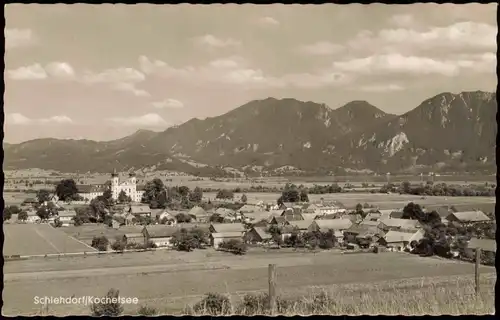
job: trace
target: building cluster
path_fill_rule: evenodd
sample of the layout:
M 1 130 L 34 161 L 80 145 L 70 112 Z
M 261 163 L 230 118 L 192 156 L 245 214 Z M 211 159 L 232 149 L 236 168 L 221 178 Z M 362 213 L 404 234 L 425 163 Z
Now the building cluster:
M 137 185 L 137 179 L 135 173 L 130 173 L 127 179 L 121 181 L 119 175 L 115 170 L 111 175 L 111 184 L 110 186 L 113 200 L 118 200 L 120 193 L 124 192 L 126 196 L 130 197 L 132 202 L 140 202 L 144 193 L 144 187 Z M 83 199 L 88 202 L 98 197 L 103 195 L 107 187 L 104 185 L 77 185 L 78 193 Z

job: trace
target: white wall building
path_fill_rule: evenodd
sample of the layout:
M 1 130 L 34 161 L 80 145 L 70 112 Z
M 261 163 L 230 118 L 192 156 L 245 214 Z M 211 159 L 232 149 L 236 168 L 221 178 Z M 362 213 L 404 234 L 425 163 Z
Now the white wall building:
M 140 202 L 142 198 L 144 191 L 142 190 L 138 190 L 137 185 L 137 181 L 136 177 L 134 173 L 130 173 L 128 179 L 122 182 L 121 183 L 117 172 L 112 172 L 111 186 L 112 196 L 114 200 L 117 200 L 120 193 L 124 191 L 126 195 L 130 197 L 133 202 Z

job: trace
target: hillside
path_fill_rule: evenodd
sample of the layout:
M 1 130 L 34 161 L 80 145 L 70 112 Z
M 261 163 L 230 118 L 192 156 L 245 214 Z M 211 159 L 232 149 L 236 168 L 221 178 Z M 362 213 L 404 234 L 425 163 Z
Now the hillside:
M 272 174 L 300 169 L 311 174 L 319 174 L 346 169 L 368 169 L 380 172 L 423 169 L 464 171 L 468 169 L 479 170 L 486 168 L 494 169 L 493 152 L 496 139 L 496 97 L 495 93 L 475 92 L 465 92 L 459 94 L 443 93 L 427 100 L 406 114 L 399 116 L 387 114 L 365 101 L 353 101 L 337 109 L 332 109 L 323 104 L 287 99 L 270 98 L 252 101 L 225 114 L 203 120 L 195 119 L 161 132 L 141 130 L 128 137 L 108 142 L 81 140 L 39 139 L 18 144 L 4 144 L 5 154 L 4 169 L 23 169 L 30 168 L 53 169 L 66 172 L 109 171 L 115 167 L 120 170 L 128 169 L 175 170 L 198 174 L 219 174 L 232 168 L 252 174 L 268 173 Z

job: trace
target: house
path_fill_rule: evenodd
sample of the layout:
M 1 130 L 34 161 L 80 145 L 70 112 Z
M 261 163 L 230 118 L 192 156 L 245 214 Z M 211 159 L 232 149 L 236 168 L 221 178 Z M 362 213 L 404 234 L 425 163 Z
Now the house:
M 460 212 L 453 212 L 449 214 L 446 218 L 449 222 L 457 222 L 464 225 L 469 225 L 474 223 L 491 221 L 489 217 L 481 211 L 464 211 Z
M 270 216 L 269 212 L 267 211 L 256 211 L 254 212 L 245 214 L 243 220 L 248 223 L 253 223 L 258 222 L 263 220 L 267 222 L 269 220 Z
M 291 209 L 287 209 L 283 211 L 282 216 L 283 217 L 288 221 L 293 221 L 304 220 L 304 219 L 300 212 L 296 211 L 298 210 Z
M 202 231 L 207 234 L 211 233 L 210 232 L 210 224 L 204 223 L 180 223 L 176 225 L 177 229 L 180 230 L 184 229 L 190 231 L 188 230 L 198 229 Z
M 315 213 L 306 213 L 302 212 L 301 215 L 304 220 L 309 220 L 320 219 L 322 216 Z
M 345 242 L 358 242 L 358 239 L 365 239 L 365 240 L 369 238 L 375 241 L 384 236 L 385 232 L 381 229 L 379 225 L 363 224 L 354 224 L 348 229 L 343 232 Z
M 294 221 L 288 221 L 290 226 L 299 230 L 299 232 L 305 232 L 309 231 L 309 228 L 313 222 L 313 221 L 317 221 L 315 220 L 298 220 Z
M 58 211 L 57 215 L 59 219 L 63 226 L 68 226 L 73 224 L 73 219 L 76 215 L 76 211 L 74 210 L 61 210 L 63 211 Z
M 337 214 L 344 214 L 346 211 L 346 207 L 341 203 L 337 201 L 331 201 L 327 202 L 323 201 L 322 203 L 316 204 L 315 205 L 316 209 L 315 210 L 318 215 Z
M 359 225 L 363 225 L 370 226 L 378 227 L 379 229 L 383 230 L 388 228 L 387 224 L 386 226 L 382 221 L 371 221 L 363 220 L 363 221 L 359 223 Z
M 202 218 L 210 216 L 204 209 L 199 206 L 194 206 L 188 213 L 189 216 L 195 217 L 196 220 L 201 220 Z
M 148 205 L 132 205 L 131 207 L 130 205 L 129 213 L 137 217 L 139 216 L 146 217 L 146 216 L 151 217 L 152 215 L 152 211 Z
M 469 242 L 468 243 L 467 248 L 470 249 L 474 250 L 478 248 L 482 249 L 482 251 L 487 251 L 496 253 L 496 240 L 490 239 L 485 239 L 471 238 Z
M 418 220 L 390 218 L 386 219 L 381 219 L 380 221 L 386 226 L 387 226 L 385 230 L 390 231 L 388 230 L 401 231 L 416 231 L 422 228 L 422 226 Z
M 239 223 L 212 223 L 209 228 L 210 232 L 210 233 L 214 233 L 235 232 L 240 232 L 242 236 L 245 231 L 245 228 L 243 224 Z
M 156 215 L 156 220 L 160 223 L 167 225 L 175 225 L 177 224 L 176 213 L 163 210 L 162 211 L 162 212 Z
M 37 223 L 41 221 L 40 217 L 37 214 L 34 210 L 31 210 L 27 212 L 28 217 L 27 218 L 26 222 L 31 223 Z
M 228 232 L 216 233 L 211 233 L 210 236 L 210 244 L 216 249 L 218 249 L 221 243 L 232 239 L 241 240 L 243 240 L 244 233 L 236 231 L 226 231 Z
M 86 201 L 90 201 L 98 197 L 103 195 L 105 190 L 106 190 L 106 187 L 102 185 L 78 185 L 76 186 L 78 194 L 78 195 L 82 197 Z
M 144 246 L 147 242 L 145 238 L 145 234 L 143 233 L 128 233 L 123 236 L 124 243 L 129 244 L 133 243 L 140 244 L 144 244 Z
M 38 205 L 38 200 L 34 198 L 27 198 L 21 203 L 21 207 L 24 208 L 29 207 L 33 207 L 37 205 Z
M 308 231 L 318 231 L 324 233 L 329 231 L 330 230 L 343 232 L 344 230 L 348 229 L 352 226 L 352 222 L 348 219 L 344 219 L 340 218 L 339 219 L 319 220 L 313 220 L 313 221 L 310 226 L 309 225 Z
M 245 204 L 237 211 L 243 214 L 248 213 L 249 213 L 257 211 L 261 211 L 261 207 L 260 209 L 258 206 L 247 204 Z
M 289 223 L 286 219 L 286 218 L 282 216 L 276 217 L 278 216 L 274 216 L 270 218 L 269 223 L 269 224 L 273 225 L 277 225 L 279 227 L 286 225 L 290 224 Z
M 272 239 L 272 235 L 271 234 L 267 232 L 266 228 L 260 227 L 253 227 L 248 231 L 246 232 L 244 238 L 246 243 L 263 243 L 271 240 Z
M 418 242 L 420 240 L 424 238 L 424 234 L 423 230 L 419 230 L 414 232 L 403 232 L 390 230 L 384 237 L 379 240 L 380 244 L 392 249 L 395 251 L 402 251 L 406 248 L 410 248 L 411 243 L 414 241 Z
M 219 215 L 220 216 L 224 218 L 229 217 L 234 217 L 236 213 L 236 212 L 230 209 L 221 207 L 217 209 L 216 209 L 214 213 Z
M 157 247 L 171 247 L 171 240 L 173 236 L 180 229 L 172 226 L 158 225 L 150 225 L 144 227 L 141 232 L 144 237 L 145 244 L 149 242 L 153 242 Z
M 364 220 L 374 221 L 378 221 L 382 219 L 394 218 L 398 218 L 396 216 L 398 215 L 398 211 L 391 209 L 387 209 L 379 210 L 381 209 L 377 209 L 373 211 L 371 211 L 366 215 Z

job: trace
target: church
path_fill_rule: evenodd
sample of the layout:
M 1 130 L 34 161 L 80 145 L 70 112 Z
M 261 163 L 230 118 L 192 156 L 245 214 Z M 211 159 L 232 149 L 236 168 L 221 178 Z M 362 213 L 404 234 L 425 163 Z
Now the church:
M 117 200 L 121 191 L 124 191 L 126 195 L 130 197 L 133 202 L 140 202 L 142 198 L 144 192 L 143 188 L 137 185 L 137 181 L 135 173 L 130 173 L 128 179 L 121 181 L 118 174 L 115 169 L 111 175 L 111 185 L 112 199 Z M 105 186 L 101 185 L 81 185 L 77 186 L 79 195 L 83 197 L 86 201 L 90 201 L 95 198 L 104 194 Z

